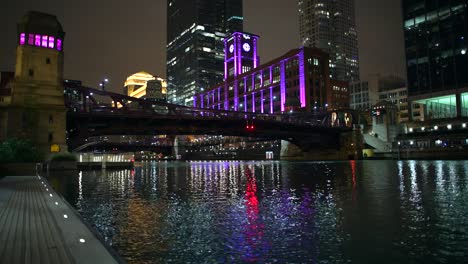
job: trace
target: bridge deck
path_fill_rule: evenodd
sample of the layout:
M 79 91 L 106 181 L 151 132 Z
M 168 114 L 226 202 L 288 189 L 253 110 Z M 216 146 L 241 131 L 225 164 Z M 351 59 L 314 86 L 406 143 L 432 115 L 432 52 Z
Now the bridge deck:
M 0 180 L 0 263 L 117 263 L 119 263 L 86 226 L 64 200 L 56 194 L 44 179 L 36 176 L 29 176 L 25 177 L 7 177 Z

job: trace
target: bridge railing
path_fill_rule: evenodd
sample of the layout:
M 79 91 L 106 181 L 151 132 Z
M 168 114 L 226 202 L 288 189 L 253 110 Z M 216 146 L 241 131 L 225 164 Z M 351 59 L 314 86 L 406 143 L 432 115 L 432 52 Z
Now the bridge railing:
M 209 119 L 218 120 L 246 120 L 253 121 L 258 120 L 307 126 L 338 126 L 334 122 L 325 122 L 329 113 L 325 112 L 318 112 L 306 113 L 302 112 L 274 114 L 245 112 L 231 111 L 216 109 L 209 109 L 189 107 L 163 102 L 131 97 L 119 94 L 81 86 L 68 86 L 67 89 L 72 89 L 74 98 L 66 98 L 66 105 L 71 111 L 81 113 L 91 113 L 110 115 L 122 115 L 140 117 L 149 117 L 153 116 L 169 118 L 185 118 L 205 120 Z M 114 103 L 105 105 L 97 103 L 99 101 L 94 98 L 97 95 L 107 97 Z

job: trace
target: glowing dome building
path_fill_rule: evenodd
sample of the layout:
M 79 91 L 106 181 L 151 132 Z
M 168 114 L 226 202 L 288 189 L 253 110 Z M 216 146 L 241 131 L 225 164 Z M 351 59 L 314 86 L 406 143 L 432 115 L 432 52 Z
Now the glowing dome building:
M 166 100 L 167 90 L 167 84 L 166 80 L 154 76 L 146 72 L 142 71 L 129 76 L 126 80 L 124 86 L 124 94 L 132 97 L 141 98 L 145 98 L 159 100 Z

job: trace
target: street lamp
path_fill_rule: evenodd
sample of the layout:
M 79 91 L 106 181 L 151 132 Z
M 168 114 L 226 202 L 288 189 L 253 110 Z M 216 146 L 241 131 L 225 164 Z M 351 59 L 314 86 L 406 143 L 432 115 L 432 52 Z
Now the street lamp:
M 105 84 L 109 82 L 110 81 L 106 78 L 102 81 L 101 81 L 99 85 L 104 92 L 105 90 Z

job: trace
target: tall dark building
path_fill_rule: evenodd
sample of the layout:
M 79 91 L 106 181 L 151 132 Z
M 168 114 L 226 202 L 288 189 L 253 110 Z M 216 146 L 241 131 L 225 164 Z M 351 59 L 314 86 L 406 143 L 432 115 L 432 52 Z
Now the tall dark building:
M 168 97 L 170 102 L 187 105 L 193 105 L 193 97 L 196 93 L 223 81 L 224 73 L 224 44 L 223 39 L 233 32 L 243 30 L 243 17 L 242 0 L 196 0 L 192 1 L 168 0 L 167 12 L 167 63 Z
M 418 119 L 422 120 L 468 116 L 468 10 L 467 0 L 402 0 L 403 13 L 408 87 L 409 100 L 413 102 L 412 107 L 417 108 L 424 107 L 424 117 L 418 118 L 413 115 L 413 119 Z
M 331 78 L 343 81 L 359 81 L 358 39 L 356 29 L 354 0 L 298 0 L 299 18 L 299 28 L 301 45 L 309 47 L 316 47 L 330 54 L 330 72 Z

